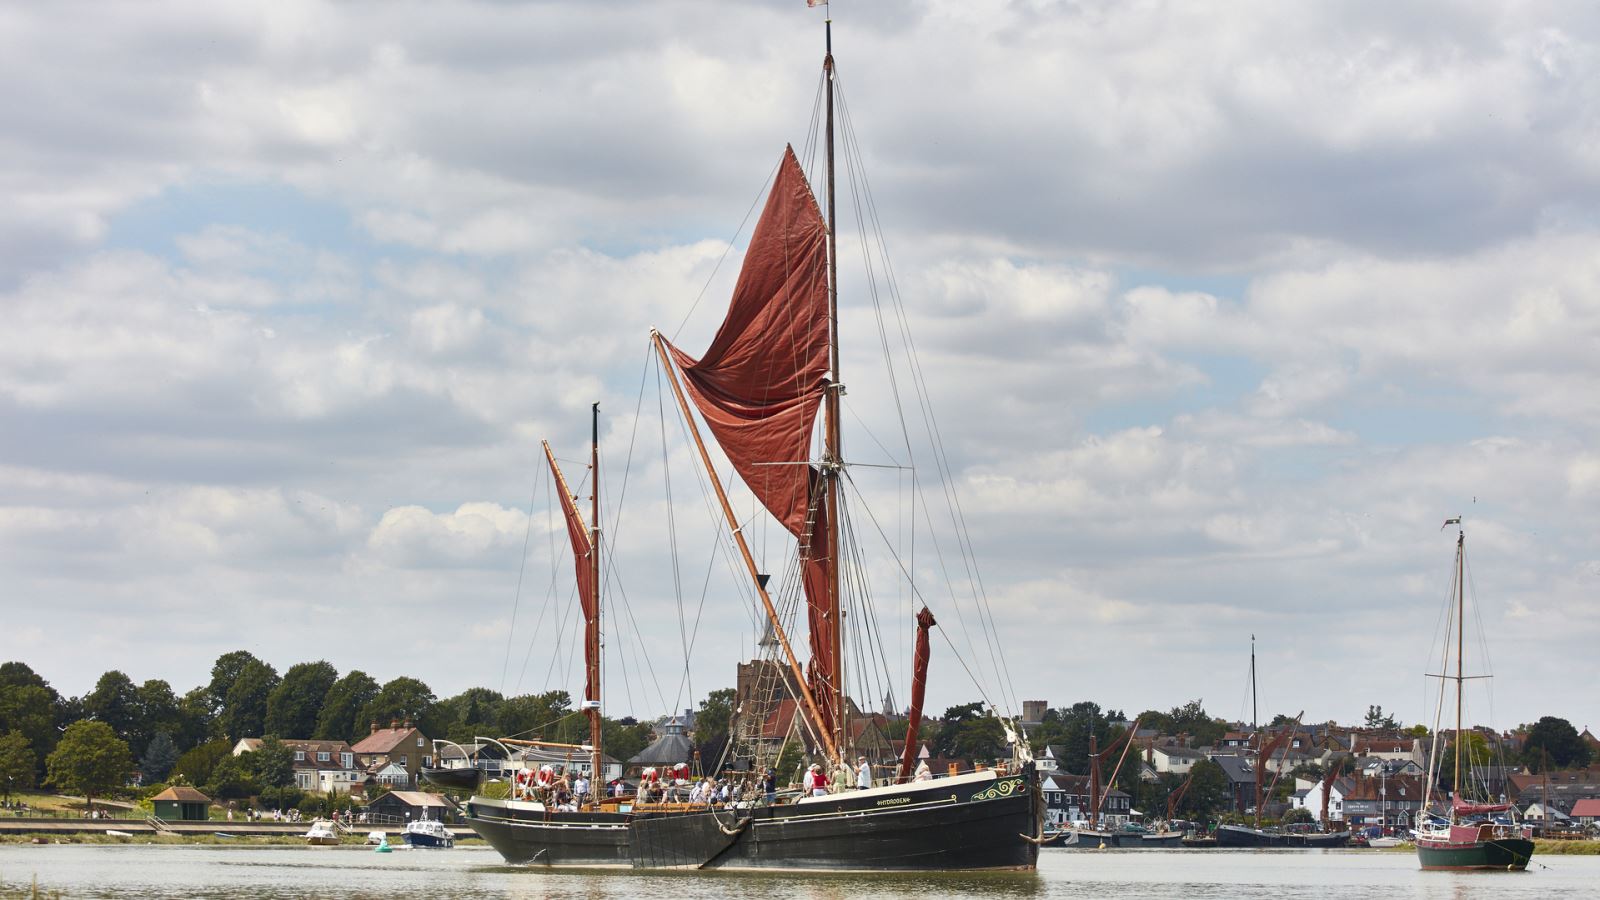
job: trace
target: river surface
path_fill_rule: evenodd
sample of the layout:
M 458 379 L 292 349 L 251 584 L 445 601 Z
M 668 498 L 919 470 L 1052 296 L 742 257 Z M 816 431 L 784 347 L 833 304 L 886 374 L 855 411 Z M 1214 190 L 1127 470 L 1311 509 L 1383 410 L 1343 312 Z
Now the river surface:
M 1200 898 L 1371 898 L 1375 900 L 1465 900 L 1600 896 L 1600 857 L 1560 856 L 1537 858 L 1527 873 L 1421 872 L 1412 853 L 1368 851 L 1078 850 L 1046 849 L 1036 873 L 901 875 L 781 875 L 738 873 L 635 873 L 627 871 L 555 872 L 505 866 L 493 850 L 473 848 L 376 854 L 365 848 L 240 847 L 128 845 L 0 845 L 0 897 L 25 896 L 36 878 L 42 896 L 74 898 L 342 898 L 460 900 L 499 898 L 645 898 L 692 897 L 696 900 L 791 898 L 826 900 L 930 899 L 947 897 L 1090 898 L 1101 900 Z

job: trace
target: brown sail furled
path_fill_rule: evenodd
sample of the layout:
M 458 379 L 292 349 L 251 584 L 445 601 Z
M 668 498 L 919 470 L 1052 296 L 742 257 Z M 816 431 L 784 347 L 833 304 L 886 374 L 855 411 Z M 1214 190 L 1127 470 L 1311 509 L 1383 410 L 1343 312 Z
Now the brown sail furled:
M 913 761 L 917 752 L 917 743 L 926 685 L 926 676 L 930 657 L 929 631 L 936 623 L 931 611 L 925 606 L 916 616 L 917 629 L 914 650 L 910 705 L 905 742 L 900 765 L 899 779 L 903 781 L 911 774 Z
M 668 344 L 686 383 L 687 392 L 740 477 L 773 516 L 800 540 L 812 653 L 807 676 L 814 689 L 835 682 L 838 669 L 831 650 L 834 624 L 827 615 L 834 560 L 827 536 L 824 503 L 812 502 L 821 480 L 808 462 L 812 431 L 829 374 L 829 344 L 826 225 L 792 148 L 786 148 L 775 182 L 751 240 L 725 320 L 708 349 L 697 359 Z M 824 703 L 822 715 L 831 718 L 832 709 Z M 831 731 L 833 722 L 818 723 Z
M 598 646 L 599 620 L 599 601 L 592 556 L 593 550 L 590 535 L 547 442 L 544 446 L 549 464 L 557 483 L 568 534 L 574 556 L 576 579 L 581 606 L 585 619 L 585 655 L 586 665 L 585 700 L 598 700 L 600 691 Z

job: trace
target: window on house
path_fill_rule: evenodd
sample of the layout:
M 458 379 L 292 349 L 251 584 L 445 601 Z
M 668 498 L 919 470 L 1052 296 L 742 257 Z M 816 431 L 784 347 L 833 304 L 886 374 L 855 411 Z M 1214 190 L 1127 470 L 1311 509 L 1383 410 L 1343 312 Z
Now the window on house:
M 353 754 L 346 752 L 341 754 L 341 763 L 344 768 L 347 769 L 353 768 Z
M 419 734 L 416 739 L 416 746 L 420 748 L 425 746 L 425 744 L 423 736 Z
M 431 767 L 432 765 L 431 757 L 426 755 L 421 757 L 421 765 L 424 767 Z
M 332 755 L 326 751 L 319 751 L 317 754 L 317 760 L 320 762 L 328 762 Z
M 398 757 L 398 764 L 402 767 L 408 766 L 408 759 L 406 755 L 402 755 Z
M 294 754 L 294 758 L 296 762 L 304 761 L 305 757 L 304 751 L 300 750 L 296 750 Z

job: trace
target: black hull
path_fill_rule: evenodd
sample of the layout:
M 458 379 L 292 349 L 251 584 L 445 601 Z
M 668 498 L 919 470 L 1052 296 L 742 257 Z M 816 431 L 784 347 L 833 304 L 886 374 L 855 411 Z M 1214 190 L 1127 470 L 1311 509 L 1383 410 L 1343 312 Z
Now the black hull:
M 1286 847 L 1290 846 L 1289 836 L 1281 833 L 1269 832 L 1243 826 L 1221 825 L 1216 830 L 1215 835 L 1218 848 L 1245 848 Z
M 510 863 L 544 866 L 605 867 L 631 866 L 628 850 L 629 816 L 609 813 L 548 813 L 531 809 L 531 804 L 509 804 L 475 799 L 467 804 L 466 822 Z
M 1184 835 L 1180 832 L 1142 834 L 1138 833 L 1079 831 L 1077 841 L 1072 841 L 1068 838 L 1057 844 L 1052 844 L 1048 846 L 1063 846 L 1081 849 L 1170 849 L 1182 847 Z
M 1347 845 L 1351 837 L 1350 832 L 1332 832 L 1330 833 L 1316 833 L 1294 834 L 1290 835 L 1290 846 L 1306 847 L 1314 849 L 1340 847 Z
M 482 770 L 472 767 L 450 768 L 430 768 L 421 769 L 421 774 L 428 782 L 441 788 L 465 791 L 476 791 L 480 785 Z
M 814 871 L 899 871 L 1029 869 L 1036 867 L 1040 829 L 1038 793 L 1032 777 L 1013 776 L 997 779 L 938 781 L 778 806 L 686 812 L 622 814 L 583 813 L 549 814 L 474 799 L 466 821 L 510 862 L 540 866 L 626 866 L 639 869 L 696 868 Z

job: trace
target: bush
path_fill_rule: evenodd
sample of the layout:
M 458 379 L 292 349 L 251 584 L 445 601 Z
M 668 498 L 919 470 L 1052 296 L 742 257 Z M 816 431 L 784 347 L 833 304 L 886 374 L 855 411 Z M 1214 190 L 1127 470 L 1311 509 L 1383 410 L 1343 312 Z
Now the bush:
M 258 795 L 258 807 L 265 811 L 298 808 L 306 795 L 293 785 L 289 786 L 263 788 Z

